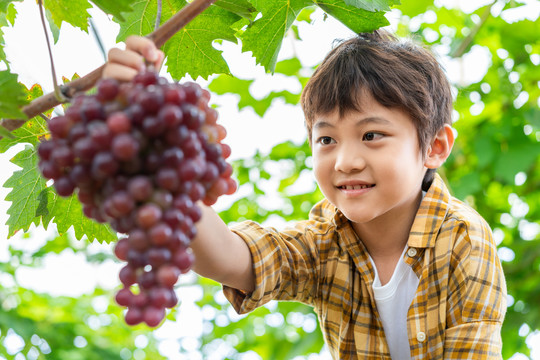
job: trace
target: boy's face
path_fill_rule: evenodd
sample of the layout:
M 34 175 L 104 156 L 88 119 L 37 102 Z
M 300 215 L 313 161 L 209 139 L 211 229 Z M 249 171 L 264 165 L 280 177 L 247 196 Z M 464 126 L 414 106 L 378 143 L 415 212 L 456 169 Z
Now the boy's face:
M 312 146 L 314 174 L 321 190 L 327 199 L 343 213 L 354 224 L 366 224 L 376 220 L 382 220 L 382 224 L 391 224 L 395 216 L 411 215 L 416 213 L 419 201 L 422 181 L 426 170 L 420 149 L 415 125 L 406 113 L 400 110 L 386 108 L 370 97 L 363 102 L 363 112 L 351 111 L 340 118 L 337 110 L 330 114 L 317 116 L 312 129 Z

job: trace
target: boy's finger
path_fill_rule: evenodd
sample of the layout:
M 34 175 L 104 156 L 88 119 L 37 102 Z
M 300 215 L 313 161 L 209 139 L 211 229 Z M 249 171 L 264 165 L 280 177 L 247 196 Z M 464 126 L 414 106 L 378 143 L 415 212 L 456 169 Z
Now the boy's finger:
M 129 36 L 126 40 L 126 49 L 139 53 L 148 61 L 152 63 L 156 63 L 159 59 L 159 55 L 158 50 L 152 40 L 144 37 L 138 36 Z
M 119 81 L 131 81 L 138 71 L 132 68 L 117 64 L 113 63 L 108 63 L 105 67 L 102 74 L 102 78 L 113 78 Z
M 155 68 L 159 70 L 163 64 L 163 62 L 165 55 L 163 51 L 159 50 L 157 50 L 158 56 L 157 60 L 154 63 Z
M 113 63 L 121 65 L 130 67 L 136 70 L 140 70 L 144 68 L 144 60 L 142 56 L 135 52 L 130 50 L 122 50 L 114 48 L 109 51 L 108 56 L 109 63 Z

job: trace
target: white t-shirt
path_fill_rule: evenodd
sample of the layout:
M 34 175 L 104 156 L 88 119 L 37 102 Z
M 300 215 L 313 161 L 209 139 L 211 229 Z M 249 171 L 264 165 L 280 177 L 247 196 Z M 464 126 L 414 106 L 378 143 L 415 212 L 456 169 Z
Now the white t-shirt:
M 392 359 L 395 360 L 407 360 L 411 359 L 407 328 L 407 313 L 415 294 L 419 284 L 419 279 L 414 272 L 411 267 L 404 262 L 404 257 L 405 253 L 409 248 L 406 246 L 398 262 L 391 278 L 389 282 L 382 286 L 378 274 L 375 264 L 369 255 L 369 258 L 372 263 L 375 273 L 375 279 L 372 286 L 378 311 L 380 315 Z

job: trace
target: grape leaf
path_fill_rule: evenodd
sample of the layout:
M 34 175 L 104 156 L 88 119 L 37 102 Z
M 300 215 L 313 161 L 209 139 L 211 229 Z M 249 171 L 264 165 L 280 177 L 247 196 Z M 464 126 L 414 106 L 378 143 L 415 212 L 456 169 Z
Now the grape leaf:
M 246 0 L 219 0 L 214 3 L 217 6 L 221 7 L 226 10 L 245 18 L 250 19 L 256 14 L 256 10 L 251 4 L 251 3 Z
M 240 79 L 230 76 L 222 75 L 217 77 L 209 84 L 208 88 L 213 92 L 220 95 L 228 93 L 239 94 L 239 98 L 238 109 L 240 110 L 247 107 L 251 107 L 257 115 L 263 117 L 265 113 L 272 104 L 273 100 L 280 97 L 286 103 L 294 105 L 298 103 L 301 94 L 295 94 L 285 90 L 277 92 L 270 92 L 268 95 L 261 99 L 255 99 L 249 92 L 249 88 L 254 80 L 248 80 Z
M 151 33 L 154 29 L 156 16 L 157 16 L 157 8 L 156 1 L 148 0 L 133 3 L 133 11 L 125 16 L 123 20 L 118 18 L 113 19 L 120 24 L 120 30 L 116 40 L 118 41 L 125 41 L 128 36 L 135 35 L 145 36 Z M 180 0 L 171 0 L 162 4 L 161 23 L 167 20 L 183 6 L 184 2 Z
M 8 216 L 6 223 L 8 226 L 8 238 L 14 235 L 17 231 L 22 230 L 26 232 L 32 224 L 39 225 L 39 217 L 36 217 L 39 201 L 38 197 L 40 193 L 46 186 L 46 182 L 37 169 L 37 157 L 35 153 L 34 147 L 27 145 L 24 149 L 17 154 L 10 162 L 21 167 L 21 170 L 14 171 L 12 175 L 3 185 L 5 188 L 12 189 L 6 196 L 5 200 L 12 202 L 7 212 Z
M 389 25 L 388 21 L 384 16 L 384 12 L 371 12 L 348 5 L 342 0 L 313 0 L 321 9 L 341 22 L 356 33 L 365 32 L 371 32 L 383 26 Z
M 109 243 L 118 239 L 115 231 L 108 225 L 98 223 L 88 218 L 83 214 L 81 205 L 75 194 L 67 198 L 61 197 L 50 187 L 43 190 L 39 197 L 40 205 L 38 209 L 37 215 L 41 215 L 44 228 L 47 229 L 48 225 L 52 222 L 57 225 L 57 230 L 60 235 L 65 234 L 72 226 L 77 240 L 81 240 L 85 235 L 89 241 L 97 240 L 102 243 L 104 242 Z
M 232 76 L 224 75 L 220 75 L 213 79 L 208 86 L 208 89 L 217 94 L 221 95 L 229 93 L 239 95 L 238 109 L 240 110 L 247 107 L 251 107 L 259 116 L 263 117 L 268 108 L 270 107 L 274 99 L 280 98 L 286 103 L 295 105 L 299 102 L 300 95 L 285 90 L 278 92 L 271 92 L 262 99 L 256 99 L 250 94 L 249 90 L 254 80 L 250 80 L 240 79 Z M 274 72 L 283 74 L 287 76 L 294 76 L 302 82 L 305 78 L 298 75 L 303 66 L 297 58 L 293 58 L 283 60 L 277 63 Z
M 25 90 L 24 86 L 17 81 L 18 77 L 16 74 L 12 74 L 7 70 L 0 71 L 0 118 L 12 118 L 25 119 L 26 115 L 19 109 L 28 103 L 24 90 Z
M 303 21 L 309 23 L 311 23 L 311 16 L 316 10 L 316 6 L 314 5 L 304 8 L 299 14 L 296 20 L 299 22 Z
M 2 27 L 10 25 L 14 25 L 15 18 L 17 14 L 17 12 L 12 2 L 10 5 L 9 3 L 5 5 L 6 9 L 0 9 L 0 62 L 4 61 L 9 67 L 6 55 L 4 51 L 5 43 L 4 36 L 3 38 L 4 32 L 2 31 Z M 0 0 L 1 5 L 2 0 Z
M 180 79 L 187 73 L 193 78 L 200 76 L 205 79 L 210 75 L 218 73 L 230 74 L 229 67 L 221 55 L 221 51 L 215 49 L 211 44 L 216 40 L 221 39 L 230 41 L 236 43 L 235 31 L 230 27 L 241 18 L 239 16 L 216 6 L 212 6 L 198 16 L 183 29 L 172 37 L 164 46 L 164 50 L 167 56 L 167 66 L 170 73 L 173 78 Z
M 47 21 L 49 25 L 49 27 L 53 36 L 53 39 L 55 44 L 58 42 L 60 33 L 60 29 L 55 23 L 52 16 L 51 12 L 48 10 L 46 10 L 45 13 Z
M 7 61 L 6 55 L 4 51 L 5 43 L 4 36 L 3 38 L 4 32 L 2 31 L 2 27 L 9 25 L 8 24 L 6 16 L 4 13 L 0 13 L 0 61 L 8 62 Z
M 0 0 L 0 12 L 7 12 L 7 9 L 9 5 L 15 2 L 21 2 L 24 0 Z
M 243 51 L 251 51 L 258 64 L 264 66 L 267 72 L 273 72 L 276 64 L 278 55 L 283 39 L 298 15 L 304 7 L 313 4 L 305 0 L 288 0 L 266 1 L 257 0 L 252 2 L 259 11 L 261 11 L 263 16 L 254 22 L 247 28 L 242 37 Z
M 400 0 L 345 0 L 345 4 L 356 7 L 357 8 L 366 10 L 371 12 L 380 11 L 389 11 L 391 6 L 400 4 Z
M 27 143 L 36 146 L 40 140 L 41 137 L 48 135 L 48 130 L 45 121 L 40 117 L 37 117 L 25 122 L 25 124 L 19 128 L 11 132 L 14 137 L 13 139 L 5 138 L 0 139 L 0 153 L 3 153 L 13 146 L 20 143 Z M 30 101 L 43 95 L 42 87 L 36 84 L 31 87 L 27 92 L 27 100 Z M 53 110 L 49 110 L 44 113 L 48 116 Z
M 399 9 L 403 15 L 406 15 L 412 18 L 416 16 L 425 12 L 434 6 L 434 2 L 431 0 L 417 0 L 413 1 L 405 1 L 400 5 Z
M 276 64 L 275 71 L 276 73 L 280 73 L 289 76 L 295 76 L 299 77 L 299 73 L 302 68 L 302 65 L 299 59 L 295 57 L 292 58 L 283 60 Z
M 50 11 L 54 23 L 59 29 L 63 21 L 81 29 L 86 32 L 88 32 L 88 19 L 91 15 L 86 10 L 92 7 L 88 0 L 49 0 L 44 3 L 45 8 Z
M 206 78 L 213 73 L 229 73 L 228 67 L 220 52 L 212 47 L 213 40 L 222 39 L 236 42 L 235 31 L 230 27 L 242 17 L 216 6 L 211 6 L 193 20 L 166 42 L 163 48 L 167 57 L 167 63 L 168 71 L 173 78 L 180 79 L 187 73 L 193 78 L 200 76 Z M 153 30 L 157 9 L 155 1 L 143 1 L 134 4 L 134 11 L 126 16 L 126 21 L 118 21 L 120 25 L 120 31 L 116 41 L 123 41 L 130 35 L 139 35 L 146 36 Z M 182 0 L 173 0 L 163 4 L 162 10 L 161 23 L 167 20 L 182 8 L 186 3 Z
M 120 20 L 124 20 L 122 13 L 126 12 L 127 13 L 132 11 L 132 1 L 128 0 L 117 0 L 113 1 L 107 0 L 91 0 L 93 3 L 106 13 L 112 15 Z
M 32 145 L 36 147 L 40 140 L 43 136 L 48 135 L 48 131 L 47 126 L 44 120 L 37 117 L 32 120 L 28 121 L 21 127 L 13 131 L 14 138 L 11 139 L 7 138 L 2 138 L 0 141 L 0 152 L 2 153 L 6 151 L 13 146 L 17 144 L 23 143 L 27 143 Z

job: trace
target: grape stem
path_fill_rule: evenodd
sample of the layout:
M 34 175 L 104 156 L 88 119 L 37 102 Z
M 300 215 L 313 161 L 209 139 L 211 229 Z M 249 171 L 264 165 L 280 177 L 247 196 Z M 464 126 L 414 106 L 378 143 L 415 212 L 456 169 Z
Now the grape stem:
M 61 88 L 59 86 L 57 81 L 52 50 L 47 30 L 46 23 L 44 15 L 43 6 L 42 0 L 38 0 L 38 3 L 41 21 L 48 50 L 50 62 L 52 77 L 54 89 L 54 95 L 56 100 L 60 102 L 64 102 L 68 100 L 64 95 Z
M 106 60 L 107 62 L 107 54 L 100 35 L 94 22 L 91 17 L 90 19 L 89 17 L 89 24 L 97 44 L 101 52 L 105 62 Z
M 162 6 L 162 2 L 161 0 L 157 0 L 157 10 L 155 26 L 154 30 L 156 30 L 159 28 L 161 20 Z
M 195 0 L 189 3 L 173 16 L 154 31 L 147 36 L 159 48 L 176 33 L 217 0 Z M 83 92 L 92 88 L 101 77 L 102 72 L 105 65 L 103 65 L 82 77 L 74 80 L 62 86 L 62 92 L 65 97 L 69 98 L 79 92 Z M 42 96 L 36 99 L 21 109 L 24 114 L 30 119 L 60 104 L 54 92 Z M 22 126 L 27 121 L 22 119 L 3 119 L 0 123 L 7 130 L 12 131 Z

